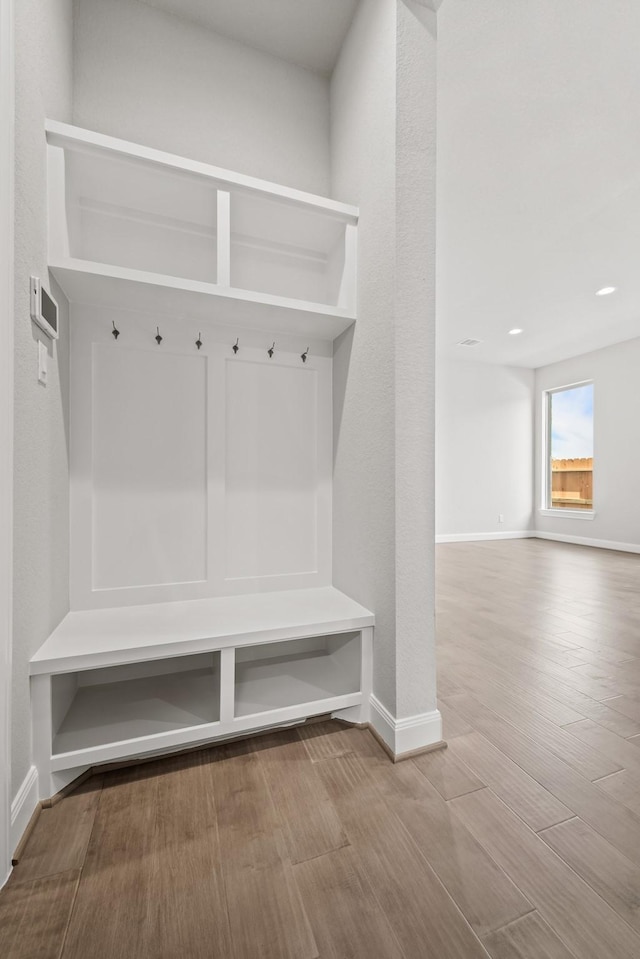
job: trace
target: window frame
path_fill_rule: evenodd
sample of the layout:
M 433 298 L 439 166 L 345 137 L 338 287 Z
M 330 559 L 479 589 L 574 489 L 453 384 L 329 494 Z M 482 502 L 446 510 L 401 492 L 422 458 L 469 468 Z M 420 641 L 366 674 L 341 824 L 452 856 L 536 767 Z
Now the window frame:
M 575 509 L 552 506 L 551 436 L 552 428 L 552 398 L 554 394 L 590 385 L 594 388 L 594 408 L 593 421 L 595 425 L 595 384 L 593 379 L 585 379 L 561 386 L 543 390 L 542 394 L 543 412 L 542 453 L 542 481 L 541 488 L 542 494 L 539 512 L 542 516 L 557 517 L 563 517 L 573 519 L 593 520 L 596 514 L 592 504 L 592 509 Z M 594 455 L 595 453 L 595 428 L 594 430 Z

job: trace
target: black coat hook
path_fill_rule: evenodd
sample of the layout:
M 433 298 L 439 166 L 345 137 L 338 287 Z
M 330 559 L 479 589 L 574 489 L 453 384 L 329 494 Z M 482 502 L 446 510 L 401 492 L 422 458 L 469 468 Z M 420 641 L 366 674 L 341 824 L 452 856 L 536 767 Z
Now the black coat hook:
M 309 351 L 309 345 L 301 355 L 301 358 L 304 364 L 305 363 L 306 363 Z
M 238 346 L 239 341 L 239 337 L 238 337 L 235 344 L 232 347 L 232 349 L 235 355 L 239 350 L 239 344 Z
M 203 344 L 201 340 L 201 334 L 199 331 L 198 338 L 195 342 L 195 344 L 198 350 L 200 350 Z
M 118 336 L 120 335 L 120 331 L 116 328 L 115 323 L 115 321 L 112 321 L 113 328 L 112 330 L 112 334 L 115 340 L 117 340 Z
M 160 345 L 163 339 L 159 332 L 159 328 L 157 326 L 157 334 L 155 338 L 156 341 L 158 345 Z
M 275 341 L 274 341 L 271 348 L 267 351 L 270 358 L 272 358 L 274 354 L 275 350 Z

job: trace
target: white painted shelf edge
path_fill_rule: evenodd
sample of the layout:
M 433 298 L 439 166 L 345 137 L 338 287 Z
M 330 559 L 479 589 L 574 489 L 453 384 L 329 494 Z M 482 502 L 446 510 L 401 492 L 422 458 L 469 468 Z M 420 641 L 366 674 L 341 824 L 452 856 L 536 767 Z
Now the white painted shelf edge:
M 219 738 L 221 725 L 220 721 L 188 727 L 182 727 L 162 733 L 139 737 L 133 737 L 94 746 L 52 754 L 50 766 L 52 772 L 60 772 L 81 767 L 140 757 L 150 752 L 160 753 L 208 742 Z
M 160 659 L 219 649 L 360 630 L 374 625 L 374 614 L 332 586 L 128 607 L 70 612 L 31 659 L 30 675 L 55 674 L 99 667 Z
M 215 321 L 223 325 L 238 323 L 256 329 L 263 327 L 271 332 L 301 335 L 333 340 L 355 322 L 355 313 L 335 307 L 213 284 L 84 260 L 71 258 L 50 258 L 49 267 L 70 302 L 97 305 L 173 316 L 186 312 L 194 319 Z
M 310 716 L 321 715 L 360 705 L 363 700 L 363 694 L 359 692 L 290 706 L 240 717 L 225 723 L 220 721 L 181 727 L 161 733 L 123 739 L 93 746 L 52 754 L 50 765 L 52 773 L 97 764 L 139 757 L 149 753 L 155 754 L 205 743 L 213 745 L 226 738 L 301 721 Z
M 205 163 L 188 159 L 183 157 L 56 121 L 47 119 L 44 126 L 49 144 L 60 146 L 76 145 L 86 150 L 107 151 L 127 157 L 133 157 L 155 165 L 159 165 L 210 179 L 222 186 L 227 185 L 232 188 L 245 190 L 286 201 L 346 220 L 356 222 L 360 212 L 355 206 L 221 168 Z

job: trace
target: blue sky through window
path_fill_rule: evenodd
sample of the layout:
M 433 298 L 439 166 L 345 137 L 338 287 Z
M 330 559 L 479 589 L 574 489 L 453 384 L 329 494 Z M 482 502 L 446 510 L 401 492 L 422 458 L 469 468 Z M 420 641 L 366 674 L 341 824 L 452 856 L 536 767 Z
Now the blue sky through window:
M 551 459 L 565 459 L 593 457 L 593 383 L 551 394 Z

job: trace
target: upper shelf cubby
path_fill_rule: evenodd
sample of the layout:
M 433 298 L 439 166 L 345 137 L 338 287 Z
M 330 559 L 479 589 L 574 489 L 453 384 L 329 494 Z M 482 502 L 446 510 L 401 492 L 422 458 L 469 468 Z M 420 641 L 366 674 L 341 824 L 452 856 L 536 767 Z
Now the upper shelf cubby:
M 64 155 L 64 185 L 67 243 L 60 239 L 72 258 L 211 283 L 217 282 L 217 190 L 215 185 L 199 177 L 186 177 L 168 167 L 150 166 L 139 159 L 106 153 L 91 153 L 68 148 Z
M 70 301 L 167 313 L 278 332 L 306 334 L 332 340 L 355 320 L 357 208 L 334 201 L 54 121 L 47 121 L 49 208 L 49 265 Z
M 346 233 L 344 221 L 319 214 L 316 210 L 290 205 L 261 195 L 231 194 L 230 214 L 231 224 L 231 286 L 238 289 L 320 303 L 333 307 L 346 306 L 341 301 L 341 288 L 345 267 L 345 245 Z

